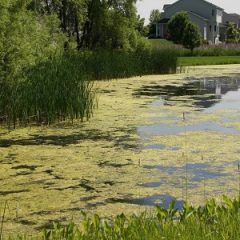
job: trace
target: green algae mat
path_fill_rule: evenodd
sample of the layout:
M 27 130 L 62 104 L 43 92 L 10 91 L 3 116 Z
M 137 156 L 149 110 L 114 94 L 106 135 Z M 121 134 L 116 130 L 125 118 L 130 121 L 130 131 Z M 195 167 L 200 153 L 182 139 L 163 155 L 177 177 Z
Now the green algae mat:
M 156 204 L 166 207 L 173 198 L 180 209 L 184 201 L 198 205 L 213 197 L 220 197 L 223 193 L 234 197 L 239 193 L 240 131 L 240 65 L 229 65 L 227 66 L 205 66 L 185 69 L 185 73 L 170 75 L 159 75 L 138 77 L 99 82 L 95 82 L 96 102 L 98 106 L 89 122 L 59 123 L 52 126 L 32 126 L 9 131 L 1 127 L 0 132 L 0 209 L 2 214 L 5 203 L 7 203 L 3 233 L 33 233 L 44 227 L 49 227 L 54 222 L 78 222 L 82 211 L 99 214 L 107 218 L 123 212 L 127 214 L 139 213 L 145 210 L 151 211 Z

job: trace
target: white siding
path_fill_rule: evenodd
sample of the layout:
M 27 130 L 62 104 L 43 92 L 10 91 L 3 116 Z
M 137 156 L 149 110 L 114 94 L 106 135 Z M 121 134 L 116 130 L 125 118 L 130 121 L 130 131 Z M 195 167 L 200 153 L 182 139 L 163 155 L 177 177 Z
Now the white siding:
M 222 23 L 222 20 L 223 12 L 219 10 L 217 10 L 216 22 L 218 23 Z

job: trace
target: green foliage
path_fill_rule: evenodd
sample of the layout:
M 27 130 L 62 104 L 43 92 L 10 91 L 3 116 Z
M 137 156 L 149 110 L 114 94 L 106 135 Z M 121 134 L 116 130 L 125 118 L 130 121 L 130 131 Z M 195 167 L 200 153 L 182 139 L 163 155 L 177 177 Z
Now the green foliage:
M 183 34 L 182 43 L 184 47 L 193 51 L 193 49 L 200 46 L 201 42 L 201 35 L 198 26 L 190 22 L 185 26 L 185 28 Z
M 149 34 L 148 34 L 151 38 L 151 36 L 155 36 L 156 34 L 156 24 L 161 18 L 161 14 L 159 10 L 157 9 L 155 9 L 151 11 L 149 19 L 149 26 L 148 24 L 149 30 Z
M 43 61 L 47 61 L 50 56 L 61 53 L 63 44 L 65 37 L 60 31 L 58 27 L 59 23 L 55 15 L 45 16 L 41 18 L 33 12 L 27 9 L 28 1 L 22 0 L 7 0 L 1 1 L 0 14 L 0 65 L 0 114 L 1 118 L 8 122 L 12 121 L 16 118 L 19 95 L 19 91 L 26 81 L 29 70 Z
M 146 37 L 148 36 L 149 30 L 149 26 L 144 26 L 145 19 L 140 17 L 140 15 L 138 15 L 137 18 L 137 22 L 136 29 L 141 36 Z
M 37 12 L 43 16 L 52 13 L 57 14 L 61 23 L 62 31 L 70 37 L 67 43 L 66 41 L 65 47 L 69 47 L 72 38 L 76 41 L 78 49 L 83 48 L 95 49 L 99 48 L 118 49 L 127 49 L 132 48 L 130 41 L 130 37 L 131 33 L 136 32 L 138 22 L 137 21 L 136 9 L 135 4 L 136 0 L 107 1 L 95 0 L 60 0 L 56 1 L 44 0 L 32 0 L 31 2 L 30 9 Z
M 176 48 L 179 47 L 172 42 L 166 39 L 148 39 L 148 41 L 151 45 L 152 47 L 157 48 L 164 48 L 162 49 L 167 48 L 165 49 L 170 48 L 168 49 L 172 48 Z
M 91 4 L 91 9 L 88 14 L 91 24 L 89 27 L 89 22 L 86 22 L 84 28 L 84 33 L 82 38 L 83 46 L 92 49 L 100 48 L 111 49 L 126 49 L 124 50 L 134 49 L 136 43 L 137 37 L 134 43 L 132 35 L 138 34 L 136 29 L 137 23 L 136 10 L 133 4 L 134 1 L 124 1 L 114 2 L 113 4 L 109 4 L 104 1 L 103 2 L 97 1 L 93 1 Z
M 170 38 L 174 43 L 178 44 L 182 44 L 183 40 L 183 34 L 185 29 L 187 25 L 190 21 L 188 14 L 185 12 L 180 12 L 176 14 L 170 19 L 170 20 L 168 24 L 168 29 L 170 37 Z
M 51 123 L 57 120 L 74 119 L 87 119 L 91 116 L 94 105 L 94 95 L 92 91 L 92 80 L 117 78 L 143 74 L 176 72 L 177 57 L 175 52 L 157 51 L 152 51 L 145 39 L 141 37 L 136 29 L 136 11 L 133 0 L 113 1 L 109 2 L 105 1 L 66 0 L 56 1 L 5 0 L 0 2 L 0 121 L 6 123 L 10 127 L 19 124 L 27 124 L 32 122 L 43 123 Z M 78 46 L 95 49 L 94 52 L 87 50 L 76 52 L 68 47 L 70 41 L 62 32 L 67 33 L 69 38 L 81 28 L 74 28 L 81 23 L 83 28 L 83 38 L 78 40 Z M 57 11 L 61 12 L 61 22 L 56 15 Z M 84 7 L 86 12 L 82 13 Z
M 226 42 L 229 43 L 236 43 L 240 42 L 240 32 L 236 25 L 236 24 L 229 22 L 231 23 L 228 23 L 226 34 Z
M 63 43 L 64 37 L 60 32 L 58 28 L 58 21 L 55 15 L 45 16 L 40 19 L 36 14 L 26 9 L 26 1 L 16 0 L 18 1 L 10 0 L 6 0 L 1 3 L 0 14 L 0 59 L 1 81 L 8 79 L 14 80 L 16 76 L 19 78 L 19 74 L 21 75 L 24 69 L 34 65 L 41 60 L 46 59 L 53 53 L 61 49 Z
M 149 23 L 150 25 L 155 24 L 161 19 L 161 14 L 159 10 L 157 9 L 153 9 L 150 14 L 149 21 Z
M 101 219 L 98 215 L 94 214 L 91 218 L 84 213 L 82 213 L 82 219 L 80 225 L 78 225 L 71 223 L 66 226 L 62 226 L 58 223 L 54 224 L 52 230 L 43 230 L 42 236 L 44 240 L 51 240 L 60 239 L 73 240 L 77 239 L 82 240 L 96 240 L 94 239 L 103 240 L 109 239 L 114 240 L 131 240 L 147 239 L 154 240 L 162 239 L 195 240 L 212 240 L 227 239 L 232 240 L 239 239 L 240 233 L 239 222 L 240 224 L 240 203 L 239 199 L 230 199 L 224 196 L 221 204 L 219 204 L 213 199 L 207 202 L 204 206 L 196 207 L 184 203 L 183 208 L 179 210 L 175 208 L 175 202 L 170 202 L 168 209 L 157 207 L 156 211 L 156 215 L 148 215 L 147 213 L 143 213 L 138 216 L 135 215 L 129 216 L 122 214 L 109 221 Z
M 0 90 L 0 116 L 3 122 L 7 122 L 8 126 L 19 124 L 28 124 L 33 122 L 50 124 L 56 121 L 79 119 L 83 120 L 84 118 L 88 119 L 91 115 L 95 104 L 94 100 L 93 83 L 91 80 L 96 80 L 128 77 L 138 75 L 168 73 L 176 71 L 177 54 L 173 51 L 165 50 L 153 50 L 145 45 L 145 41 L 138 43 L 135 51 L 109 51 L 105 50 L 93 51 L 71 51 L 54 55 L 49 59 L 42 61 L 28 69 L 25 73 L 24 78 L 18 81 L 6 81 L 2 82 Z

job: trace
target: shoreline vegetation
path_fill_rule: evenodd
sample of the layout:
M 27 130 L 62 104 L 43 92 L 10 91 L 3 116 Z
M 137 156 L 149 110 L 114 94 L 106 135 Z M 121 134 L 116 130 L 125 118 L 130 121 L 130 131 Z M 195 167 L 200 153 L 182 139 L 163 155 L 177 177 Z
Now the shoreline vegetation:
M 43 124 L 50 124 L 57 121 L 80 119 L 81 120 L 90 118 L 96 105 L 93 88 L 94 80 L 107 80 L 121 78 L 125 78 L 140 75 L 175 73 L 177 68 L 177 55 L 175 51 L 167 50 L 155 50 L 148 48 L 139 50 L 126 52 L 122 51 L 110 51 L 104 50 L 76 52 L 78 51 L 68 51 L 54 56 L 47 60 L 41 62 L 33 67 L 29 68 L 26 72 L 22 72 L 21 80 L 4 81 L 0 82 L 1 91 L 0 96 L 0 119 L 1 123 L 6 125 L 9 129 L 18 126 L 25 126 L 32 123 Z
M 32 123 L 43 124 L 50 124 L 59 121 L 79 119 L 82 121 L 91 117 L 96 104 L 93 86 L 95 80 L 106 80 L 156 74 L 169 74 L 176 73 L 178 67 L 183 68 L 189 66 L 211 65 L 234 64 L 240 64 L 240 56 L 179 56 L 178 50 L 165 48 L 163 49 L 143 48 L 135 51 L 111 51 L 105 50 L 76 52 L 78 51 L 68 51 L 60 54 L 56 54 L 48 60 L 42 61 L 21 74 L 20 80 L 4 81 L 0 82 L 1 87 L 0 102 L 0 122 L 10 129 L 19 126 L 25 126 Z
M 134 240 L 144 239 L 153 240 L 161 239 L 196 240 L 216 240 L 225 239 L 234 240 L 239 239 L 240 233 L 239 223 L 240 221 L 240 198 L 231 199 L 225 196 L 223 196 L 220 202 L 213 199 L 209 200 L 202 206 L 194 207 L 184 202 L 181 209 L 176 208 L 174 201 L 169 203 L 169 207 L 166 209 L 156 205 L 156 210 L 152 213 L 144 212 L 138 215 L 127 216 L 122 214 L 110 219 L 102 219 L 99 215 L 95 214 L 90 218 L 86 213 L 82 212 L 82 218 L 79 224 L 71 222 L 67 225 L 62 225 L 59 223 L 54 223 L 51 229 L 44 229 L 38 236 L 30 237 L 28 235 L 8 236 L 12 239 L 33 239 L 54 240 L 58 239 L 73 240 L 104 240 L 108 239 L 115 240 L 125 240 L 129 239 Z M 4 227 L 2 224 L 1 229 L 1 234 Z M 3 239 L 3 233 L 0 238 Z
M 0 122 L 9 128 L 14 128 L 19 125 L 24 126 L 34 123 L 41 124 L 50 124 L 57 121 L 80 119 L 81 120 L 90 118 L 96 105 L 93 87 L 93 80 L 99 80 L 155 74 L 175 73 L 178 66 L 182 67 L 190 65 L 239 63 L 240 49 L 238 44 L 224 44 L 216 46 L 203 45 L 197 48 L 190 50 L 166 40 L 160 39 L 146 39 L 143 33 L 144 21 L 138 16 L 134 0 L 107 3 L 99 1 L 56 1 L 6 0 L 0 4 Z M 204 59 L 203 56 L 213 58 Z M 212 56 L 222 58 L 217 59 Z

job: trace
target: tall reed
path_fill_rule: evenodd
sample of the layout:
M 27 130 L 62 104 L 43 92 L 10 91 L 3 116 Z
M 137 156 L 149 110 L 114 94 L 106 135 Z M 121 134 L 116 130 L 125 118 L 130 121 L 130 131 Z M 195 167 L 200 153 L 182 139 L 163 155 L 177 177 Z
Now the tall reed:
M 175 51 L 167 50 L 153 50 L 149 48 L 135 50 L 129 52 L 119 51 L 108 51 L 104 50 L 94 51 L 85 51 L 79 52 L 75 51 L 71 51 L 55 55 L 47 60 L 43 61 L 32 67 L 26 67 L 17 78 L 8 80 L 0 79 L 0 122 L 5 123 L 10 127 L 14 127 L 18 124 L 28 124 L 32 122 L 50 124 L 58 120 L 89 119 L 92 115 L 95 104 L 93 87 L 94 83 L 93 80 L 102 80 L 127 77 L 146 74 L 152 74 L 171 73 L 176 71 L 177 59 L 177 55 Z

